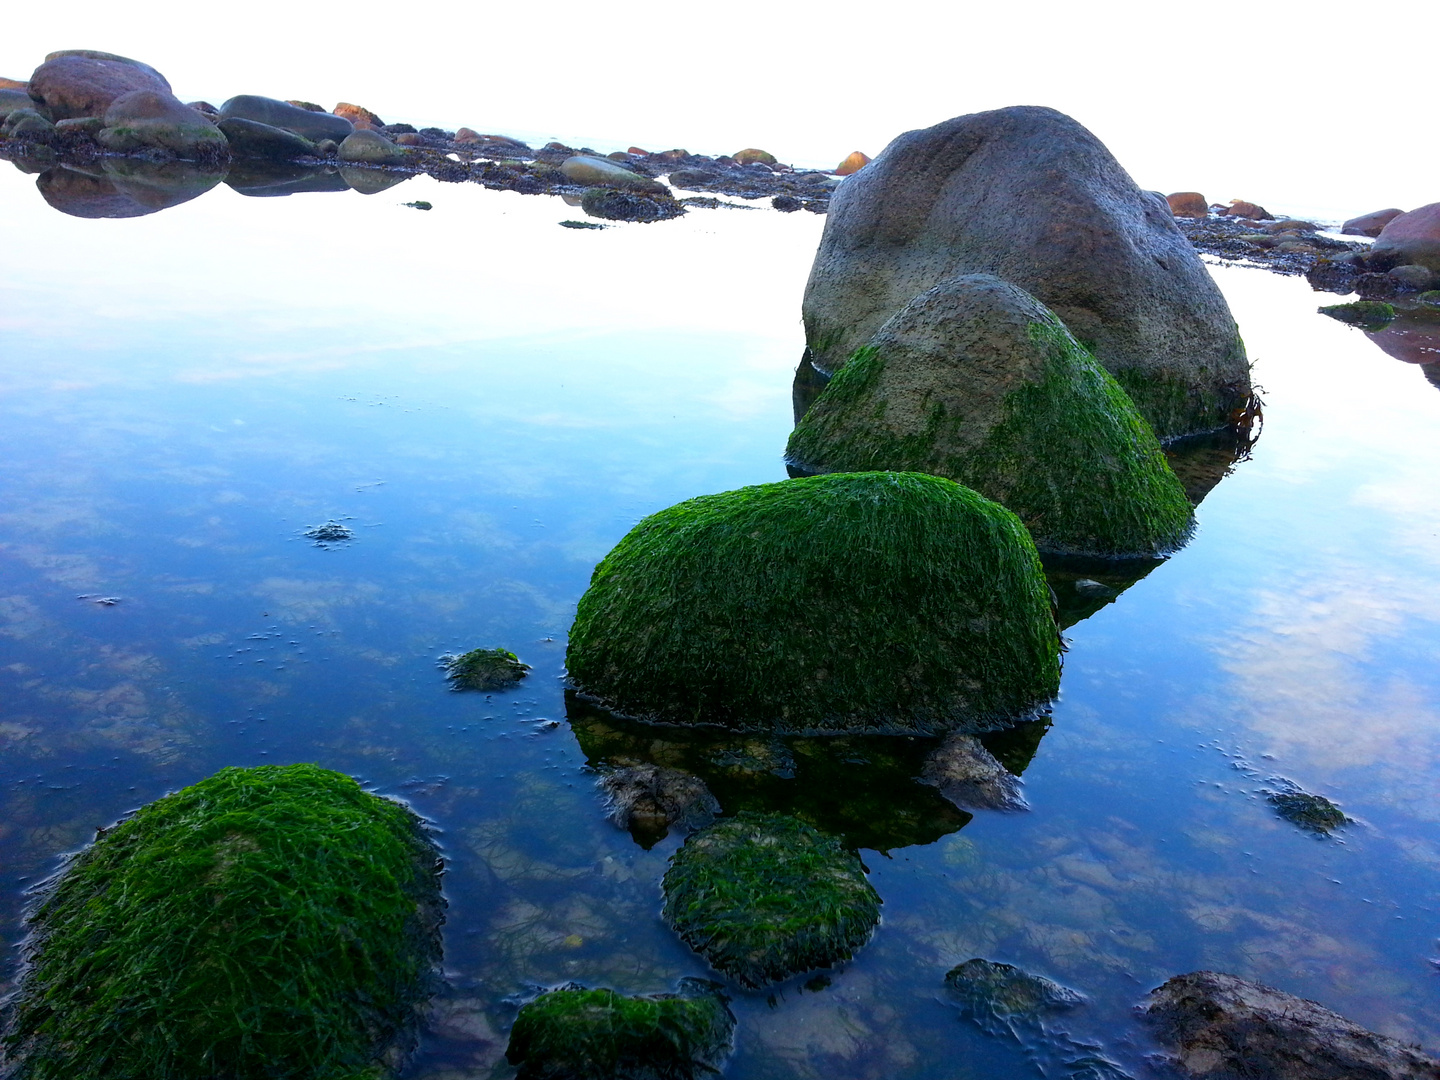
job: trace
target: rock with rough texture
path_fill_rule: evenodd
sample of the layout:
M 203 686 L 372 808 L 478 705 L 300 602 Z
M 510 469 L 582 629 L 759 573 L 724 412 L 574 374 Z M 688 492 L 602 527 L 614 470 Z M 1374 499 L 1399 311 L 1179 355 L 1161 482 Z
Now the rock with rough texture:
M 688 831 L 707 825 L 720 811 L 720 805 L 703 781 L 694 775 L 663 766 L 641 762 L 616 766 L 603 772 L 597 783 L 608 799 L 607 816 L 619 826 L 627 830 L 647 849 L 666 836 L 672 826 Z
M 852 151 L 835 169 L 835 174 L 841 176 L 851 175 L 870 163 L 872 159 L 861 151 Z
M 1352 821 L 1342 810 L 1327 798 L 1307 792 L 1291 781 L 1277 779 L 1278 789 L 1266 791 L 1266 799 L 1281 818 L 1307 831 L 1320 835 L 1327 835 Z
M 1007 507 L 1026 524 L 1039 550 L 1109 556 L 1167 554 L 1185 543 L 1192 529 L 1191 508 L 1155 437 L 1115 379 L 1078 344 L 1052 312 L 1025 291 L 986 273 L 959 276 L 917 295 L 891 319 L 836 374 L 798 424 L 787 446 L 787 461 L 811 473 L 894 469 L 948 477 Z
M 1166 202 L 1174 216 L 1201 219 L 1208 217 L 1209 211 L 1208 203 L 1203 195 L 1197 192 L 1177 192 L 1166 196 Z
M 279 100 L 256 95 L 240 95 L 227 100 L 220 108 L 221 119 L 234 117 L 265 124 L 292 132 L 312 141 L 331 139 L 340 142 L 353 132 L 354 126 L 349 120 L 324 112 L 316 112 Z
M 1387 208 L 1359 216 L 1345 221 L 1341 228 L 1342 235 L 1356 235 L 1372 237 L 1378 237 L 1383 228 L 1393 219 L 1402 215 L 1405 212 L 1397 208 Z
M 1003 507 L 951 481 L 913 473 L 866 472 L 795 479 L 691 499 L 644 519 L 602 560 L 578 606 L 567 653 L 569 675 L 580 689 L 624 716 L 675 723 L 707 723 L 748 730 L 803 732 L 934 733 L 1007 727 L 1051 699 L 1058 686 L 1057 640 L 1049 594 L 1032 541 L 1017 518 Z
M 945 797 L 959 807 L 970 809 L 1021 810 L 1029 808 L 1020 792 L 1020 780 L 1005 769 L 975 736 L 956 733 L 949 736 L 925 761 L 921 774 L 922 782 L 938 788 Z
M 1434 271 L 1440 271 L 1440 201 L 1397 216 L 1386 224 L 1379 234 L 1367 258 L 1367 263 L 1372 269 L 1387 270 L 1400 265 L 1416 264 Z
M 777 160 L 774 155 L 761 149 L 753 148 L 747 148 L 736 152 L 733 156 L 733 160 L 740 165 L 760 164 L 771 165 L 777 164 Z
M 642 192 L 601 187 L 591 187 L 586 190 L 579 201 L 586 215 L 607 219 L 640 222 L 651 222 L 669 219 L 683 215 L 687 210 L 666 189 L 659 192 Z
M 293 161 L 299 158 L 314 156 L 318 153 L 316 145 L 309 140 L 288 130 L 237 117 L 220 119 L 218 126 L 229 142 L 232 154 L 237 158 L 279 161 Z
M 406 151 L 375 131 L 361 129 L 351 132 L 339 145 L 337 154 L 340 161 L 354 163 L 376 165 L 394 165 L 403 163 L 406 159 Z
M 918 294 L 957 275 L 984 272 L 1009 280 L 1045 303 L 1120 382 L 1161 439 L 1222 427 L 1250 395 L 1249 366 L 1232 316 L 1221 294 L 1160 196 L 1140 190 L 1098 139 L 1074 120 L 1050 108 L 1016 107 L 965 116 L 897 137 L 876 160 L 835 189 L 802 307 L 808 346 L 819 369 L 835 372 L 897 311 Z
M 1272 216 L 1267 210 L 1257 204 L 1242 200 L 1234 200 L 1231 204 L 1219 211 L 1221 216 L 1231 216 L 1249 219 L 1258 221 L 1268 219 Z
M 1440 1062 L 1418 1049 L 1365 1029 L 1313 1001 L 1231 975 L 1207 970 L 1174 977 L 1152 992 L 1144 1010 L 1161 1042 L 1175 1053 L 1175 1063 L 1183 1076 L 1208 1080 L 1241 1080 L 1248 1077 L 1269 1080 L 1440 1080 Z
M 32 76 L 29 85 L 29 95 L 48 109 L 53 120 L 102 115 L 117 98 L 136 90 L 148 90 L 170 95 L 171 87 L 167 80 L 151 67 L 131 59 L 91 50 L 69 50 L 50 54 Z
M 2 122 L 13 112 L 24 110 L 34 111 L 43 116 L 37 107 L 37 103 L 23 90 L 0 88 L 0 122 Z
M 514 653 L 502 648 L 478 648 L 462 654 L 443 657 L 441 663 L 454 689 L 487 692 L 511 688 L 523 680 L 530 670 L 530 665 L 520 662 Z
M 566 159 L 560 166 L 560 171 L 569 182 L 585 186 L 598 186 L 616 189 L 663 194 L 668 190 L 662 183 L 634 172 L 608 159 L 586 155 L 575 155 Z
M 363 125 L 367 125 L 374 129 L 386 127 L 383 121 L 375 113 L 364 107 L 344 102 L 339 102 L 332 111 L 333 114 L 348 120 L 358 128 Z
M 182 103 L 169 93 L 152 90 L 136 90 L 116 98 L 105 111 L 103 128 L 95 137 L 99 144 L 112 152 L 125 153 L 147 149 L 162 149 L 188 160 L 214 160 L 229 157 L 229 144 L 224 134 L 200 113 Z

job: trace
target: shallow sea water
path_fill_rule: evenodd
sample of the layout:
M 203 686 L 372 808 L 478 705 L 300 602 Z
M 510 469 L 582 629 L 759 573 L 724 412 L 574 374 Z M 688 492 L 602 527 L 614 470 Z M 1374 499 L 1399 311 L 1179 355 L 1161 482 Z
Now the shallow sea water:
M 913 780 L 927 746 L 914 740 L 693 739 L 619 723 L 565 697 L 564 636 L 594 564 L 639 518 L 690 496 L 783 478 L 803 285 L 824 219 L 759 209 L 697 210 L 678 221 L 581 232 L 556 226 L 579 212 L 557 200 L 416 179 L 385 192 L 245 198 L 224 187 L 151 217 L 85 221 L 52 211 L 18 170 L 0 165 L 0 921 L 7 945 L 20 942 L 26 891 L 124 812 L 229 765 L 316 761 L 408 802 L 435 824 L 447 859 L 446 986 L 408 1077 L 505 1077 L 505 1034 L 524 995 L 568 979 L 645 993 L 712 972 L 660 923 L 659 879 L 680 835 L 645 848 L 606 820 L 593 769 L 620 754 L 686 764 L 703 774 L 726 806 L 789 808 L 856 843 L 885 906 L 877 936 L 848 966 L 757 994 L 730 989 L 740 1028 L 727 1076 L 858 1078 L 1145 1074 L 1155 1051 L 1132 1008 L 1165 977 L 1205 966 L 1257 979 L 1318 1001 L 1386 1034 L 1440 1048 L 1437 885 L 1440 881 L 1440 491 L 1434 481 L 1440 387 L 1357 331 L 1320 316 L 1306 283 L 1240 267 L 1211 267 L 1238 318 L 1266 399 L 1264 435 L 1202 503 L 1194 542 L 1065 633 L 1070 647 L 1051 726 L 992 743 L 1024 768 L 1027 813 L 962 813 Z M 961 1016 L 942 985 L 946 970 L 973 956 L 1014 963 L 1084 993 L 1086 1003 L 1039 1028 L 993 1036 Z M 491 695 L 450 692 L 436 661 L 441 654 L 498 644 L 534 666 L 520 689 Z M 1263 797 L 1283 778 L 1334 799 L 1356 822 L 1326 840 L 1284 822 Z M 319 547 L 302 534 L 333 519 L 355 531 L 351 542 Z

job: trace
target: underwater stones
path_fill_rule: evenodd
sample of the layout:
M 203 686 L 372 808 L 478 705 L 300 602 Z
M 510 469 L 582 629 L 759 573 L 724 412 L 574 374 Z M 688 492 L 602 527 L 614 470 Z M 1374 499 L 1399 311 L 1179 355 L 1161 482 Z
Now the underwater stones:
M 746 987 L 759 988 L 795 974 L 846 960 L 870 938 L 879 918 L 880 901 L 856 855 L 843 849 L 838 841 L 788 816 L 743 812 L 691 835 L 671 860 L 663 881 L 665 918 L 684 941 L 720 971 Z
M 169 83 L 154 68 L 126 58 L 91 50 L 70 50 L 50 54 L 32 76 L 29 85 L 29 95 L 47 108 L 53 120 L 102 115 L 117 98 L 136 90 L 147 90 L 169 95 L 171 91 Z
M 1342 235 L 1355 235 L 1377 237 L 1386 225 L 1395 218 L 1401 216 L 1404 212 L 1397 208 L 1388 208 L 1355 217 L 1344 222 L 1341 228 Z
M 945 977 L 945 984 L 960 1004 L 962 1013 L 991 1033 L 1008 1028 L 1017 1022 L 1035 1022 L 1048 1012 L 1072 1008 L 1084 1000 L 1081 995 L 1046 978 L 1030 974 L 1013 965 L 974 958 L 954 967 Z
M 683 980 L 678 994 L 624 996 L 608 989 L 588 989 L 574 982 L 543 994 L 520 1008 L 510 1035 L 506 1057 L 518 1070 L 518 1080 L 687 1080 L 716 1074 L 732 1043 L 736 1021 L 722 998 L 700 980 Z
M 1184 544 L 1192 528 L 1191 509 L 1155 438 L 1123 390 L 1044 305 L 1018 287 L 985 273 L 956 277 L 915 296 L 849 359 L 799 421 L 786 449 L 788 462 L 810 471 L 908 470 L 949 477 L 1004 505 L 1021 517 L 1040 550 L 1105 555 L 1165 554 Z
M 911 473 L 870 472 L 795 479 L 691 499 L 642 520 L 599 564 L 578 607 L 566 657 L 571 678 L 580 689 L 623 715 L 676 723 L 707 723 L 766 731 L 932 733 L 1005 727 L 1050 699 L 1058 689 L 1058 641 L 1047 588 L 1032 541 L 1017 518 L 1004 508 L 949 480 Z
M 1172 214 L 1176 217 L 1183 217 L 1201 219 L 1208 217 L 1209 211 L 1208 203 L 1203 194 L 1196 192 L 1176 192 L 1165 197 Z
M 256 95 L 239 95 L 229 99 L 220 108 L 221 119 L 235 117 L 285 129 L 314 142 L 329 138 L 339 143 L 354 131 L 354 126 L 349 120 L 321 111 L 313 111 L 293 105 L 288 102 Z
M 574 184 L 586 186 L 595 186 L 641 192 L 666 193 L 667 189 L 664 184 L 625 168 L 608 159 L 587 155 L 575 155 L 564 160 L 559 167 L 566 180 Z
M 857 150 L 852 152 L 835 168 L 835 175 L 842 176 L 849 176 L 869 164 L 872 159 L 861 151 Z
M 28 1080 L 122 1077 L 382 1076 L 405 1056 L 439 956 L 442 913 L 438 853 L 414 814 L 402 805 L 366 792 L 350 777 L 304 764 L 229 769 L 146 806 L 102 835 L 72 862 L 42 897 L 30 920 L 29 965 L 3 1037 L 6 1061 Z
M 452 689 L 463 690 L 491 691 L 509 688 L 519 683 L 530 670 L 530 665 L 520 662 L 514 653 L 500 648 L 488 649 L 480 648 L 455 656 L 442 657 L 441 662 L 452 685 Z
M 1384 226 L 1373 245 L 1367 258 L 1368 265 L 1375 270 L 1387 270 L 1397 266 L 1415 264 L 1440 273 L 1440 202 L 1435 202 L 1395 217 Z
M 740 165 L 762 164 L 767 165 L 777 165 L 777 159 L 770 153 L 761 149 L 753 148 L 747 148 L 736 152 L 732 157 L 735 162 Z
M 375 165 L 394 165 L 403 163 L 406 159 L 406 151 L 375 131 L 363 129 L 357 129 L 343 139 L 339 144 L 337 155 L 341 162 Z
M 669 219 L 683 215 L 687 210 L 667 191 L 659 193 L 639 192 L 598 187 L 586 189 L 580 200 L 581 207 L 587 215 L 612 220 L 623 220 L 643 223 Z
M 229 145 L 223 133 L 200 113 L 184 104 L 167 92 L 143 89 L 130 92 L 116 98 L 104 112 L 105 127 L 95 136 L 100 145 L 113 152 L 124 153 L 147 149 L 165 150 L 183 159 L 196 160 L 226 159 L 229 155 Z
M 943 795 L 958 806 L 969 809 L 1020 810 L 1029 808 L 1020 792 L 1020 780 L 1003 767 L 978 739 L 970 735 L 953 733 L 926 759 L 921 774 L 922 782 L 938 788 Z
M 1190 1078 L 1264 1077 L 1273 1080 L 1435 1080 L 1440 1074 L 1440 1062 L 1416 1048 L 1367 1030 L 1316 1003 L 1255 982 L 1213 971 L 1198 971 L 1172 978 L 1152 992 L 1143 1010 L 1161 1043 L 1171 1050 L 1180 1075 Z
M 219 120 L 218 127 L 229 142 L 232 154 L 238 158 L 283 161 L 292 161 L 300 157 L 315 156 L 318 152 L 314 143 L 293 132 L 267 124 L 238 117 L 230 117 Z
M 1334 803 L 1322 796 L 1314 795 L 1304 791 L 1292 782 L 1284 781 L 1279 790 L 1266 792 L 1266 800 L 1281 818 L 1303 829 L 1321 835 L 1326 835 L 1352 821 Z
M 608 798 L 607 816 L 620 827 L 626 830 L 646 849 L 666 836 L 670 827 L 675 826 L 687 831 L 702 827 L 720 813 L 720 805 L 703 781 L 696 776 L 671 768 L 642 762 L 633 764 L 618 764 L 601 774 L 597 784 Z
M 802 305 L 808 347 L 818 368 L 833 373 L 911 298 L 955 276 L 983 271 L 1012 282 L 1044 303 L 1121 383 L 1160 439 L 1222 427 L 1250 394 L 1249 364 L 1227 304 L 1161 196 L 1141 191 L 1099 140 L 1070 117 L 1044 107 L 1017 107 L 963 116 L 899 136 L 869 165 L 836 188 Z
M 1391 304 L 1380 301 L 1362 300 L 1344 304 L 1324 306 L 1317 309 L 1320 313 L 1349 325 L 1375 329 L 1381 328 L 1396 318 L 1395 308 Z
M 312 527 L 304 531 L 303 535 L 314 542 L 316 546 L 323 547 L 330 545 L 342 544 L 354 539 L 354 531 L 342 523 L 332 519 L 324 524 Z

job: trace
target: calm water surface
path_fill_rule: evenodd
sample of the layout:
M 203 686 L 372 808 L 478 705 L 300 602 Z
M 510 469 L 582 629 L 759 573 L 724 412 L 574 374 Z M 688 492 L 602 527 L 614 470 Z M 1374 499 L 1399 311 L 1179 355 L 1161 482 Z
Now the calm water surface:
M 1153 1050 L 1131 1009 L 1170 974 L 1215 967 L 1314 998 L 1383 1033 L 1440 1048 L 1440 896 L 1440 491 L 1434 481 L 1440 388 L 1362 334 L 1320 316 L 1306 283 L 1241 268 L 1213 267 L 1240 323 L 1267 397 L 1264 436 L 1203 502 L 1192 544 L 1066 632 L 1070 647 L 1052 725 L 993 745 L 1023 773 L 1029 813 L 967 815 L 912 780 L 927 746 L 908 740 L 697 740 L 618 724 L 564 698 L 564 637 L 594 564 L 641 517 L 690 496 L 783 478 L 801 294 L 823 219 L 758 210 L 698 210 L 676 222 L 584 232 L 556 227 L 579 212 L 558 201 L 416 179 L 388 192 L 245 198 L 224 187 L 152 217 L 82 221 L 50 210 L 26 175 L 0 165 L 0 712 L 0 926 L 10 946 L 21 940 L 25 891 L 117 816 L 227 765 L 318 761 L 405 800 L 436 824 L 448 861 L 447 983 L 411 1077 L 503 1077 L 506 1030 L 523 995 L 569 979 L 647 993 L 709 970 L 661 924 L 659 880 L 678 835 L 645 849 L 606 820 L 593 769 L 620 754 L 686 764 L 706 777 L 726 805 L 789 808 L 856 843 L 885 906 L 876 939 L 846 968 L 732 1000 L 741 1025 L 729 1077 L 1020 1077 L 1144 1072 Z M 1082 991 L 1088 1002 L 1040 1034 L 995 1038 L 962 1018 L 942 987 L 946 970 L 973 955 L 1015 963 Z M 449 692 L 435 660 L 448 652 L 501 644 L 535 667 L 519 690 L 491 696 Z M 1263 797 L 1284 778 L 1333 798 L 1356 823 L 1321 840 L 1277 818 Z M 334 519 L 355 530 L 353 542 L 320 548 L 302 533 Z

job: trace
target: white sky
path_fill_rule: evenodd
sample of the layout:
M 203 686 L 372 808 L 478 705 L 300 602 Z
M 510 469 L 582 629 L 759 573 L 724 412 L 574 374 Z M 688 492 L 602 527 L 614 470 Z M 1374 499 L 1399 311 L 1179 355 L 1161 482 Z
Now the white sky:
M 1407 209 L 1440 199 L 1440 140 L 1435 136 L 1440 2 L 1412 0 L 1375 4 L 1257 0 L 1244 4 L 1137 2 L 1060 3 L 768 2 L 684 7 L 621 0 L 373 5 L 252 0 L 246 5 L 72 0 L 61 8 L 37 3 L 11 5 L 0 41 L 0 75 L 23 78 L 54 48 L 98 48 L 129 55 L 160 68 L 185 100 L 249 93 L 366 105 L 385 118 L 581 142 L 606 150 L 631 144 L 718 154 L 758 145 L 793 163 L 832 167 L 856 147 L 874 155 L 894 134 L 968 112 L 1015 104 L 1043 104 L 1065 111 L 1095 131 L 1144 188 L 1202 191 L 1212 202 L 1242 196 L 1276 211 L 1338 218 L 1392 205 Z

